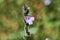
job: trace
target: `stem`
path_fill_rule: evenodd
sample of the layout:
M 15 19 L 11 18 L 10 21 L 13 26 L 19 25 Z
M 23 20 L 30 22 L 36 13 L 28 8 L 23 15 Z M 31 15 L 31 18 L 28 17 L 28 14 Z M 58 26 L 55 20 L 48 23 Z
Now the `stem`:
M 29 25 L 26 25 L 24 28 L 25 31 L 27 35 L 30 35 L 29 29 Z

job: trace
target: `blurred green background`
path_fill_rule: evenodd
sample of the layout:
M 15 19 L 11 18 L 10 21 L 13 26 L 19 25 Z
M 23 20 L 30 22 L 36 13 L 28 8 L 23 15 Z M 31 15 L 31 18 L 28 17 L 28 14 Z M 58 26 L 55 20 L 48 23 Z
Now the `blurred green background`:
M 33 25 L 29 26 L 30 27 L 29 30 L 31 32 L 32 36 L 33 37 L 28 40 L 45 40 L 46 37 L 47 39 L 47 37 L 51 39 L 52 40 L 60 40 L 60 0 L 50 0 L 52 1 L 50 5 L 48 6 L 44 5 L 43 0 L 0 0 L 0 40 L 25 40 L 24 37 L 24 25 L 25 27 L 24 18 L 22 12 L 22 6 L 23 4 L 27 4 L 31 9 L 30 8 L 30 13 L 35 17 L 35 21 L 34 21 Z

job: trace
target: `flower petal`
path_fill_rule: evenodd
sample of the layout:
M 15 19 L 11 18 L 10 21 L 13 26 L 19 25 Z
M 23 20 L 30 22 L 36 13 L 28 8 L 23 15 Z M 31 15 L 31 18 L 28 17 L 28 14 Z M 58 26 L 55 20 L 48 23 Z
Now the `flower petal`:
M 29 18 L 33 21 L 35 20 L 34 17 Z

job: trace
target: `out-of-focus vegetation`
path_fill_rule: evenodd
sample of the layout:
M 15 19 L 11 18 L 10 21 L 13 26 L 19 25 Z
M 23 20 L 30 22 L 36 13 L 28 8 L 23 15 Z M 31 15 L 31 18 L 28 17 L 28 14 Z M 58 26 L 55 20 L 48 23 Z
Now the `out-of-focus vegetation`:
M 51 39 L 52 40 L 60 40 L 60 0 L 51 0 L 52 2 L 49 6 L 45 6 L 43 2 L 43 0 L 0 0 L 0 40 L 24 40 L 24 36 L 23 38 L 24 34 L 24 25 L 25 27 L 24 18 L 22 12 L 22 6 L 23 4 L 27 4 L 31 9 L 30 8 L 30 12 L 35 18 L 34 24 L 30 26 L 29 32 L 30 31 L 32 35 L 32 38 L 29 39 L 32 40 L 45 40 L 46 37 L 47 39 L 47 37 Z

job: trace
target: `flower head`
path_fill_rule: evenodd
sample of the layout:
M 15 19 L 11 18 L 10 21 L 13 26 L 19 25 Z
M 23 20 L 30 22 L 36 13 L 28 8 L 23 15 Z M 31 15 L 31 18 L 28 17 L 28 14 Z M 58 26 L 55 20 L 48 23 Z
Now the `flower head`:
M 27 15 L 29 16 L 25 16 L 25 19 L 26 23 L 30 24 L 29 25 L 33 24 L 34 18 L 32 15 Z
M 50 38 L 46 38 L 45 40 L 52 40 Z
M 51 4 L 51 0 L 44 0 L 44 4 L 46 5 L 50 5 Z

